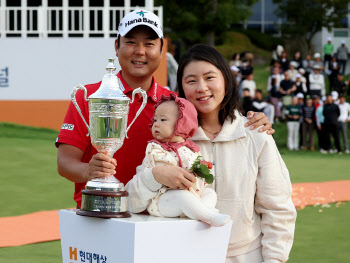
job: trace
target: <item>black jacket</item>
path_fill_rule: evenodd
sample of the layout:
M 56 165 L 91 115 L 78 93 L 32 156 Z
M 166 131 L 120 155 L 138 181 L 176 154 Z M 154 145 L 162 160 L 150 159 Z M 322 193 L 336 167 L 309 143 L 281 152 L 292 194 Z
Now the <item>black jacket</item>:
M 325 118 L 324 120 L 324 124 L 328 124 L 337 125 L 337 121 L 339 116 L 340 116 L 340 111 L 339 106 L 333 103 L 331 104 L 325 104 L 323 110 L 323 114 Z

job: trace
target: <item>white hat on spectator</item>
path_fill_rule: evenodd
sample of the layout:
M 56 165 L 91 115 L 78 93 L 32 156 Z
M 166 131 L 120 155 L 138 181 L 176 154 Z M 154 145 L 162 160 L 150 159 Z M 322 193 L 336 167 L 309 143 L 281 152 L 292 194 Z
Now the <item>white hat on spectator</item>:
M 332 91 L 331 94 L 334 101 L 336 101 L 338 99 L 339 95 L 337 91 Z
M 332 41 L 332 38 L 330 37 L 329 36 L 327 40 L 329 41 Z
M 299 73 L 297 73 L 296 76 L 296 78 L 301 78 L 303 76 Z
M 320 69 L 320 65 L 316 64 L 313 66 L 313 69 L 318 69 L 319 70 Z
M 345 44 L 345 40 L 343 40 L 342 39 L 341 44 Z
M 234 65 L 230 67 L 231 70 L 237 72 L 241 71 L 239 69 L 239 68 Z
M 282 53 L 284 49 L 283 46 L 279 45 L 278 45 L 276 49 L 277 55 L 280 56 L 281 56 Z
M 327 99 L 327 97 L 326 96 L 322 96 L 321 99 L 322 101 L 326 101 Z
M 305 70 L 302 68 L 299 69 L 300 74 L 303 74 L 301 75 L 305 74 Z
M 314 56 L 314 58 L 320 58 L 321 57 L 320 53 L 315 53 Z
M 303 99 L 304 97 L 305 96 L 301 93 L 299 93 L 295 96 L 298 98 Z
M 137 26 L 142 25 L 144 25 L 150 27 L 157 34 L 159 38 L 163 38 L 163 33 L 162 28 L 159 17 L 153 13 L 145 10 L 136 10 L 134 11 L 129 13 L 125 15 L 123 19 L 120 22 L 118 29 L 118 34 L 123 37 L 132 29 Z
M 295 61 L 291 61 L 290 63 L 290 67 L 291 66 L 295 68 L 297 68 L 299 64 Z

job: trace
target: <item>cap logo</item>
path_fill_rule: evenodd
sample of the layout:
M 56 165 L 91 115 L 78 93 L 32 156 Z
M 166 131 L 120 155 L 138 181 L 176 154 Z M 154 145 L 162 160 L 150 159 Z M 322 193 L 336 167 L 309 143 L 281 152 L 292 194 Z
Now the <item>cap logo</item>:
M 135 19 L 128 21 L 125 23 L 125 27 L 129 26 L 135 23 L 142 23 L 140 22 L 148 23 L 152 25 L 153 25 L 158 28 L 158 25 L 156 21 L 153 21 L 149 19 L 145 18 L 138 18 L 140 19 Z
M 144 17 L 144 14 L 148 12 L 146 12 L 141 10 L 142 11 L 138 12 L 135 13 L 140 15 L 140 16 Z

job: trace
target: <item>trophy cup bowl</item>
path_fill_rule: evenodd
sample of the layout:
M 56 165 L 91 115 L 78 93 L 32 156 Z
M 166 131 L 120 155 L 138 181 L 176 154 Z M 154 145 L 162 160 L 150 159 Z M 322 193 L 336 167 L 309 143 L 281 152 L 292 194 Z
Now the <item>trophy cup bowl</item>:
M 134 90 L 132 94 L 132 99 L 131 103 L 133 103 L 135 94 L 140 92 L 143 97 L 143 102 L 135 117 L 128 127 L 127 126 L 130 99 L 123 93 L 119 87 L 122 86 L 117 76 L 112 72 L 115 70 L 114 63 L 114 59 L 109 59 L 109 63 L 107 67 L 109 73 L 104 76 L 100 88 L 86 99 L 87 91 L 85 87 L 81 85 L 74 88 L 71 96 L 73 103 L 84 122 L 88 130 L 88 134 L 91 138 L 91 143 L 97 151 L 106 154 L 111 158 L 117 150 L 121 148 L 128 131 L 147 103 L 147 95 L 145 91 L 140 88 Z M 105 178 L 98 178 L 88 181 L 82 193 L 81 209 L 77 211 L 77 215 L 107 218 L 117 218 L 130 217 L 130 213 L 127 210 L 127 198 L 128 194 L 124 189 L 124 185 L 120 182 L 112 175 Z M 89 103 L 89 119 L 90 127 L 86 122 L 76 101 L 75 95 L 78 90 L 84 90 L 84 97 Z

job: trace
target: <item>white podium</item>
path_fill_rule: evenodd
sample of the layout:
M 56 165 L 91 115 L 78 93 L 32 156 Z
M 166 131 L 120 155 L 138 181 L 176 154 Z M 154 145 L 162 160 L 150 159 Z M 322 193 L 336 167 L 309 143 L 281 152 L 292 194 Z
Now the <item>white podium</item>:
M 202 222 L 186 218 L 163 218 L 144 215 L 132 214 L 132 218 L 114 219 L 105 219 L 81 216 L 76 215 L 76 209 L 59 210 L 59 216 L 62 253 L 63 263 L 83 262 L 96 263 L 216 263 L 224 263 L 225 261 L 232 224 L 232 221 L 222 227 L 212 227 Z

